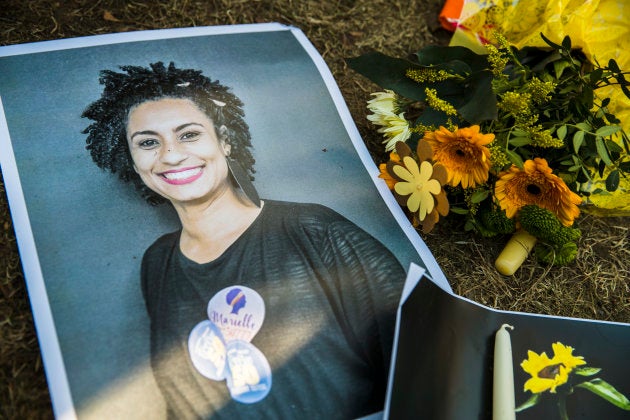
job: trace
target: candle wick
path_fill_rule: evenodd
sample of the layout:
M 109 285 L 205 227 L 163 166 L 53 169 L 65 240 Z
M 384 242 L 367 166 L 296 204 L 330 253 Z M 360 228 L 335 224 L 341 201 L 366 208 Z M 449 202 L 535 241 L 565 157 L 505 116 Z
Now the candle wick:
M 501 329 L 508 328 L 512 330 L 514 330 L 514 327 L 512 325 L 506 324 L 502 324 L 500 328 Z

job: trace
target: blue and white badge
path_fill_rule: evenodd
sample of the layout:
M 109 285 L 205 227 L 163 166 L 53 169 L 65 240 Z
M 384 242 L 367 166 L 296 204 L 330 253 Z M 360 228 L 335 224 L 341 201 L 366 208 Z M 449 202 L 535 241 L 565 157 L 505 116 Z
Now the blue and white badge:
M 211 298 L 207 306 L 208 319 L 220 329 L 226 343 L 232 340 L 242 340 L 249 343 L 260 329 L 264 321 L 265 315 L 265 306 L 262 297 L 254 290 L 244 286 L 237 285 L 222 289 Z
M 248 404 L 255 403 L 265 398 L 271 389 L 272 381 L 271 368 L 266 358 L 261 351 L 252 344 L 242 340 L 235 340 L 229 342 L 227 346 L 227 362 L 228 366 L 227 379 L 227 385 L 233 399 L 239 402 Z
M 223 380 L 226 376 L 226 371 L 227 351 L 225 342 L 219 329 L 211 321 L 205 320 L 196 325 L 189 335 L 188 344 L 189 355 L 194 366 L 198 372 L 207 378 L 214 380 Z
M 270 365 L 263 353 L 250 342 L 261 328 L 265 315 L 265 306 L 262 297 L 254 290 L 244 286 L 233 286 L 221 290 L 210 299 L 207 306 L 208 320 L 201 321 L 190 332 L 188 340 L 188 350 L 193 365 L 200 374 L 209 379 L 217 381 L 225 380 L 232 398 L 236 401 L 248 404 L 255 403 L 265 398 L 271 390 L 272 376 Z

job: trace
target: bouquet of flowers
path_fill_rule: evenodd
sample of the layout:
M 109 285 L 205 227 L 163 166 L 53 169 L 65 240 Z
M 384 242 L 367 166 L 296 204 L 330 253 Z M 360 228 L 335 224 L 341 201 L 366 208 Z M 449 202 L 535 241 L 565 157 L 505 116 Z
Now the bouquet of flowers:
M 383 135 L 385 150 L 390 152 L 389 161 L 380 165 L 381 174 L 400 204 L 407 210 L 413 224 L 428 233 L 442 217 L 452 214 L 465 218 L 465 228 L 486 236 L 518 232 L 532 240 L 539 260 L 554 264 L 567 264 L 575 258 L 580 231 L 572 226 L 580 211 L 580 206 L 592 194 L 604 194 L 616 191 L 627 182 L 630 171 L 630 141 L 619 119 L 609 111 L 611 99 L 597 95 L 598 88 L 615 85 L 630 99 L 630 83 L 613 58 L 603 65 L 589 60 L 578 50 L 572 48 L 570 36 L 558 44 L 541 35 L 548 48 L 514 48 L 500 33 L 495 33 L 495 42 L 486 46 L 487 54 L 478 54 L 465 47 L 429 46 L 408 59 L 397 58 L 374 52 L 348 60 L 349 66 L 385 89 L 368 102 L 369 119 Z M 597 178 L 605 179 L 605 189 L 593 190 L 592 181 Z

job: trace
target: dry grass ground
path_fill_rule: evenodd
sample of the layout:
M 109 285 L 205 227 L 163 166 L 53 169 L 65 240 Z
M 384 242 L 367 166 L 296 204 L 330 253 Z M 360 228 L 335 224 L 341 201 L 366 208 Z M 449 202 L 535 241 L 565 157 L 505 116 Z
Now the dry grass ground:
M 365 102 L 377 87 L 347 68 L 343 60 L 373 49 L 393 55 L 403 56 L 432 43 L 447 44 L 450 35 L 440 28 L 437 19 L 443 0 L 339 0 L 335 1 L 305 0 L 225 0 L 141 2 L 112 0 L 36 1 L 32 2 L 5 0 L 0 8 L 0 45 L 136 30 L 243 23 L 278 22 L 301 28 L 323 56 L 331 69 L 375 161 L 383 158 L 379 136 L 366 120 Z M 438 260 L 456 292 L 479 302 L 502 309 L 630 322 L 630 226 L 628 218 L 601 218 L 585 215 L 576 224 L 583 232 L 576 264 L 560 268 L 541 267 L 531 258 L 513 277 L 502 277 L 493 268 L 493 260 L 503 246 L 500 240 L 481 240 L 463 232 L 455 222 L 441 223 L 431 234 L 422 236 Z M 0 280 L 0 418 L 51 418 L 52 414 L 14 235 L 3 186 L 0 183 L 0 268 L 3 274 Z

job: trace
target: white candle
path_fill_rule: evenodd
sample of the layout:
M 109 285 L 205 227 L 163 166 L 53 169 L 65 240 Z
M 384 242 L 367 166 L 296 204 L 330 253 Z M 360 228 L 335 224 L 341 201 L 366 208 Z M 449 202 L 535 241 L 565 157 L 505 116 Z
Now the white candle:
M 496 269 L 502 274 L 508 276 L 513 275 L 525 260 L 535 244 L 537 239 L 524 230 L 518 230 L 511 238 L 495 262 Z
M 494 361 L 493 386 L 493 420 L 511 420 L 515 419 L 515 407 L 514 384 L 512 354 L 510 336 L 506 328 L 514 329 L 514 327 L 504 323 L 497 332 L 495 336 Z

